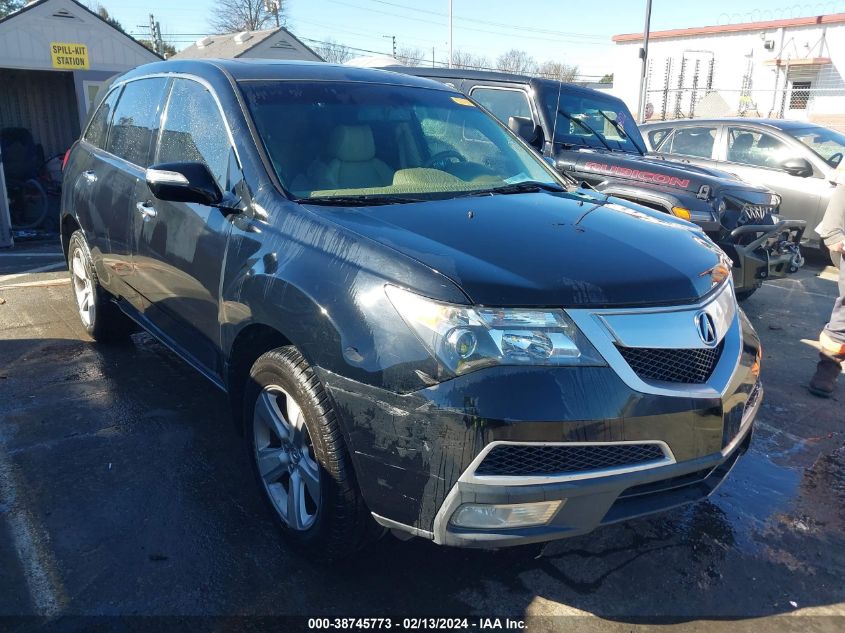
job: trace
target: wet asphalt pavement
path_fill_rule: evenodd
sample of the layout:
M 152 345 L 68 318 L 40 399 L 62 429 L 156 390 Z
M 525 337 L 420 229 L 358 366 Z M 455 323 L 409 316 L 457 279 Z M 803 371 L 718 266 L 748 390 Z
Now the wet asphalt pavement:
M 324 568 L 287 550 L 270 521 L 250 473 L 245 451 L 228 417 L 225 397 L 146 333 L 133 336 L 133 344 L 117 348 L 94 345 L 79 327 L 66 272 L 24 272 L 60 263 L 54 243 L 0 251 L 0 615 L 49 615 L 55 625 L 77 615 L 294 615 L 353 616 L 457 615 L 526 617 L 533 630 L 631 630 L 635 625 L 672 619 L 684 630 L 711 630 L 714 619 L 731 619 L 729 630 L 845 630 L 845 379 L 834 400 L 817 400 L 804 390 L 815 363 L 814 339 L 829 314 L 836 286 L 831 271 L 812 263 L 792 279 L 768 284 L 743 306 L 763 338 L 765 395 L 751 448 L 722 487 L 709 500 L 658 516 L 609 527 L 541 549 L 533 546 L 493 552 L 449 550 L 421 540 L 401 542 L 389 536 L 352 561 Z M 571 620 L 544 616 L 599 616 Z M 36 626 L 51 620 L 35 620 L 18 627 Z

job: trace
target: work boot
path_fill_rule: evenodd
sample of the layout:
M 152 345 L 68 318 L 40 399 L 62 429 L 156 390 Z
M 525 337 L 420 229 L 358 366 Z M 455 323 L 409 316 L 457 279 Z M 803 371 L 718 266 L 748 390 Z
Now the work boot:
M 811 393 L 817 396 L 825 398 L 830 397 L 834 392 L 837 379 L 842 370 L 841 360 L 820 352 L 820 357 L 815 374 L 811 380 L 808 388 Z

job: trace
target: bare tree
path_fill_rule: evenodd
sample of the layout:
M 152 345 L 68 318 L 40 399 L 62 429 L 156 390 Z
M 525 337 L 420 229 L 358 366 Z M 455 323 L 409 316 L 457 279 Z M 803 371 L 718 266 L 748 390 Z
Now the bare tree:
M 524 51 L 516 49 L 511 49 L 498 57 L 496 61 L 496 68 L 502 71 L 523 74 L 532 74 L 537 72 L 538 66 L 534 58 Z
M 338 42 L 332 39 L 327 39 L 326 41 L 314 47 L 314 51 L 328 63 L 338 64 L 342 64 L 349 60 L 353 55 L 349 48 L 345 45 Z
M 210 21 L 212 28 L 219 33 L 228 33 L 257 30 L 274 25 L 274 14 L 269 8 L 265 0 L 216 0 L 216 5 L 213 10 L 213 15 Z M 280 5 L 279 12 L 280 20 L 284 21 L 285 5 Z
M 491 68 L 491 63 L 487 57 L 475 55 L 471 53 L 457 49 L 453 51 L 452 60 L 452 64 L 454 68 L 475 69 L 484 69 Z
M 424 60 L 425 54 L 420 48 L 403 46 L 399 48 L 395 56 L 394 57 L 399 61 L 402 66 L 420 66 Z
M 578 66 L 566 64 L 561 62 L 551 60 L 547 60 L 540 65 L 537 72 L 543 77 L 567 82 L 572 82 L 578 74 Z
M 18 10 L 24 6 L 24 0 L 0 0 L 0 18 L 4 17 L 9 14 L 13 12 Z

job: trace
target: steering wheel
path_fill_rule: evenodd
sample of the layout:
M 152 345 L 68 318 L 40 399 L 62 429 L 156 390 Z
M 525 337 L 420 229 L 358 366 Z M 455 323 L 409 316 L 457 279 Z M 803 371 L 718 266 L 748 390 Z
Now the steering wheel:
M 437 165 L 445 166 L 445 162 L 451 159 L 455 162 L 466 162 L 467 159 L 461 154 L 454 150 L 446 150 L 435 153 L 427 160 L 424 165 L 425 168 L 436 168 Z
M 837 152 L 830 156 L 827 161 L 830 165 L 834 167 L 838 166 L 841 162 L 843 157 L 843 152 Z

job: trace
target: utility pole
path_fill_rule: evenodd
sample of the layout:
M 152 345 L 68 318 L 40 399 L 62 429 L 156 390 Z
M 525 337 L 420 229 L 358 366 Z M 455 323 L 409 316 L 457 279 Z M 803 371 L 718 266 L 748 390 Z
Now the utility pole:
M 645 122 L 646 90 L 646 82 L 648 55 L 648 48 L 650 32 L 650 22 L 652 6 L 652 0 L 646 0 L 646 12 L 645 25 L 643 37 L 643 46 L 639 53 L 642 63 L 639 91 L 639 96 L 637 116 L 640 123 Z
M 451 68 L 453 67 L 453 0 L 449 0 L 449 40 L 448 44 L 449 52 L 449 60 L 448 67 Z M 648 0 L 650 5 L 650 0 Z
M 265 0 L 265 6 L 269 12 L 273 13 L 274 15 L 277 28 L 280 27 L 280 10 L 281 0 Z
M 149 24 L 150 38 L 154 52 L 160 55 L 164 55 L 164 49 L 160 31 L 160 24 L 155 19 L 154 14 L 149 14 Z
M 395 59 L 397 54 L 396 37 L 395 35 L 384 35 L 381 37 L 392 39 L 392 55 Z
M 436 47 L 432 46 L 432 68 L 436 67 L 435 66 L 435 48 Z

